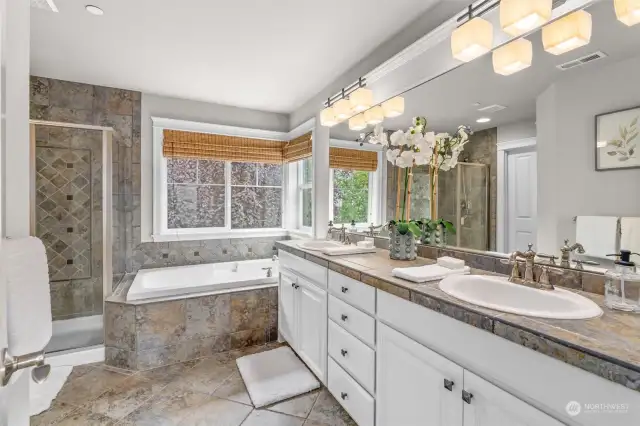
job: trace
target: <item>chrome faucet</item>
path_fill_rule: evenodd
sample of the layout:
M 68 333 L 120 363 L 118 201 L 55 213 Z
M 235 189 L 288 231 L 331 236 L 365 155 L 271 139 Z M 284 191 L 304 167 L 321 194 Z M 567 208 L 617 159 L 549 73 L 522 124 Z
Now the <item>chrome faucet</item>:
M 541 266 L 541 271 L 537 282 L 535 278 L 534 269 L 536 253 L 532 250 L 533 244 L 528 244 L 528 250 L 524 252 L 518 251 L 511 253 L 511 254 L 508 260 L 501 261 L 505 263 L 513 264 L 512 272 L 509 278 L 509 282 L 543 290 L 553 290 L 554 286 L 549 282 L 549 275 L 550 265 L 545 265 Z M 524 259 L 525 263 L 525 271 L 524 278 L 521 277 L 518 262 L 519 259 Z
M 571 253 L 577 250 L 578 253 L 583 254 L 585 253 L 584 247 L 579 243 L 577 242 L 571 246 L 569 246 L 569 239 L 564 239 L 564 245 L 561 249 L 561 261 L 560 266 L 570 268 L 571 257 Z
M 372 222 L 368 228 L 369 228 L 368 236 L 373 238 L 375 235 L 375 230 L 380 229 L 385 225 L 381 225 L 375 226 Z
M 266 274 L 267 277 L 272 277 L 273 273 L 272 271 L 272 267 L 265 267 L 263 268 L 262 269 L 262 270 L 266 270 L 267 271 Z
M 331 233 L 335 230 L 338 230 L 339 228 L 334 227 L 334 225 L 332 221 L 329 221 L 328 225 L 327 240 L 332 240 L 333 238 L 333 234 Z

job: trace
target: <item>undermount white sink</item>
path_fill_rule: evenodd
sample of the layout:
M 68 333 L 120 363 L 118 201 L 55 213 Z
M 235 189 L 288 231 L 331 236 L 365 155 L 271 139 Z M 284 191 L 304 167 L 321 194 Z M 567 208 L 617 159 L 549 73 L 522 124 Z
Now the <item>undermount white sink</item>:
M 298 246 L 303 249 L 314 251 L 321 251 L 325 250 L 329 248 L 342 247 L 342 243 L 331 241 L 313 240 L 311 241 L 303 241 L 298 243 Z
M 574 292 L 556 288 L 550 291 L 540 290 L 509 282 L 506 278 L 476 275 L 459 275 L 448 277 L 441 281 L 439 286 L 442 291 L 460 300 L 480 306 L 504 312 L 534 317 L 557 319 L 585 319 L 597 317 L 603 313 L 600 307 L 592 301 Z

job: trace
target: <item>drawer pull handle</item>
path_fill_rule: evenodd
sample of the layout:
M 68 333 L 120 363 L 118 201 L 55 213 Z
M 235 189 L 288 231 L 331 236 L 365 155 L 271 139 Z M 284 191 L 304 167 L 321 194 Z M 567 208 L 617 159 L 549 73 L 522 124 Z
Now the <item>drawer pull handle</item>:
M 348 352 L 347 350 L 343 349 L 341 351 L 342 356 L 345 357 L 347 356 Z
M 291 284 L 291 285 L 294 289 L 296 285 L 295 282 Z
M 348 398 L 348 394 L 344 392 L 342 392 L 341 395 L 341 399 L 343 400 L 347 400 Z
M 444 379 L 444 386 L 447 390 L 452 391 L 454 384 L 454 382 L 450 380 L 446 379 Z
M 300 286 L 296 284 L 296 285 L 293 287 L 297 290 Z
M 470 404 L 471 404 L 471 399 L 473 398 L 473 394 L 470 393 L 464 390 L 462 392 L 462 398 L 465 403 Z
M 349 289 L 348 288 L 343 286 L 344 287 L 341 287 L 342 294 L 343 293 L 347 293 Z
M 347 315 L 343 314 L 341 315 L 341 319 L 343 322 L 347 321 L 348 317 Z

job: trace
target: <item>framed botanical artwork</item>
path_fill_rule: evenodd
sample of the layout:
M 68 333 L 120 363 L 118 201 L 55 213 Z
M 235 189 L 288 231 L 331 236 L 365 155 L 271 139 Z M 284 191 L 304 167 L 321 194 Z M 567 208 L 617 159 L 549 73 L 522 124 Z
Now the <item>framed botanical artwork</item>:
M 596 170 L 599 171 L 640 168 L 640 107 L 633 108 L 601 114 L 596 116 Z

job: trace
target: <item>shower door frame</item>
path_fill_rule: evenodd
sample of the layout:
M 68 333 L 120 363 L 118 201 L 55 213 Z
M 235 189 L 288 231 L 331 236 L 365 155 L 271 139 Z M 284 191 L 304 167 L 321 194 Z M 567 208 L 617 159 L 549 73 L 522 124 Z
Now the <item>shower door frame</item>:
M 490 246 L 490 237 L 491 233 L 490 218 L 491 217 L 490 212 L 490 166 L 486 164 L 478 163 L 459 162 L 457 167 L 456 186 L 456 222 L 455 226 L 459 227 L 462 218 L 461 205 L 462 166 L 467 166 L 480 168 L 484 169 L 486 177 L 486 181 L 484 199 L 486 200 L 485 207 L 485 236 L 486 246 L 485 250 L 489 250 Z M 461 232 L 456 232 L 456 246 L 460 248 L 461 240 Z
M 103 225 L 102 234 L 103 266 L 102 270 L 103 288 L 102 302 L 104 311 L 104 305 L 106 298 L 112 294 L 112 279 L 113 275 L 112 254 L 112 146 L 113 127 L 109 127 L 38 120 L 30 120 L 30 176 L 32 180 L 30 184 L 30 235 L 35 236 L 36 222 L 35 216 L 36 208 L 36 198 L 35 177 L 36 169 L 35 162 L 36 140 L 35 132 L 36 126 L 46 126 L 98 131 L 102 131 L 102 198 L 103 206 L 102 213 L 102 221 Z

